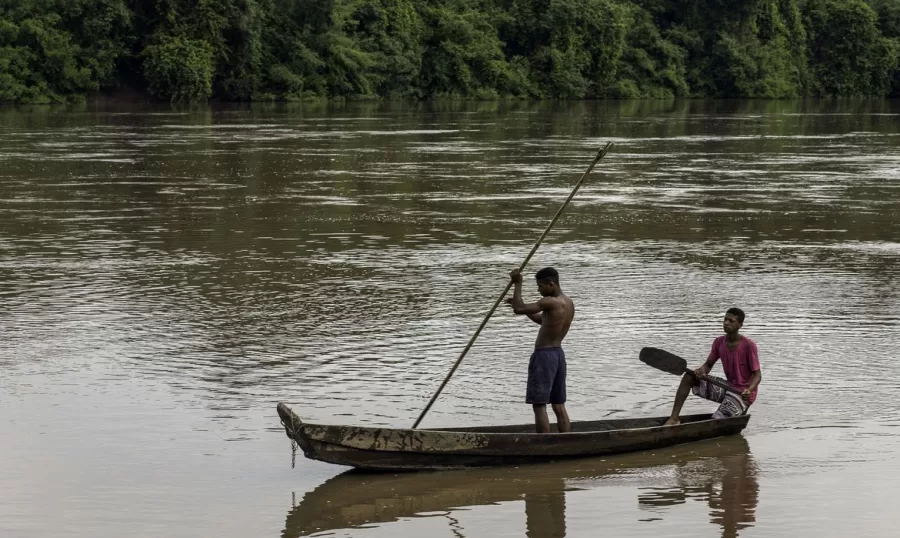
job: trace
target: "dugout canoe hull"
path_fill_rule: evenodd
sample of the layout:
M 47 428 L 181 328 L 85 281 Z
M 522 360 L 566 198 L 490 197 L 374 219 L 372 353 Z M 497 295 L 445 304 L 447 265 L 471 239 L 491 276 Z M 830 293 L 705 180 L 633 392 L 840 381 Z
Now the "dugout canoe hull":
M 608 455 L 654 449 L 740 433 L 746 426 L 751 415 L 712 420 L 710 414 L 683 416 L 681 425 L 663 426 L 666 417 L 585 421 L 572 422 L 572 433 L 533 434 L 534 424 L 433 429 L 394 429 L 390 428 L 311 424 L 304 423 L 287 405 L 279 403 L 277 409 L 287 435 L 297 443 L 307 458 L 334 464 L 369 470 L 394 471 L 432 470 L 536 463 L 584 457 Z

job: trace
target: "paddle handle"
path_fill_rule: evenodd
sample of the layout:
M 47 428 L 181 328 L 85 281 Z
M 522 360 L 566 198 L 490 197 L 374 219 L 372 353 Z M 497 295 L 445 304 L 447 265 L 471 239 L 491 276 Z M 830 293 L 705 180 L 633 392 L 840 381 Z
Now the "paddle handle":
M 411 429 L 416 429 L 437 399 L 440 394 L 485 326 L 492 315 L 511 288 L 514 283 L 510 280 L 506 285 L 503 291 L 496 300 L 467 344 L 447 375 L 413 425 Z M 609 149 L 613 144 L 610 142 L 600 149 L 590 165 L 575 185 L 573 189 L 519 267 L 520 271 L 524 269 L 545 238 L 595 166 L 607 153 Z
M 742 393 L 738 392 L 733 389 L 728 385 L 710 376 L 706 376 L 705 378 L 701 378 L 708 382 L 725 390 L 739 397 L 743 400 Z M 697 377 L 694 371 L 686 368 L 685 372 Z

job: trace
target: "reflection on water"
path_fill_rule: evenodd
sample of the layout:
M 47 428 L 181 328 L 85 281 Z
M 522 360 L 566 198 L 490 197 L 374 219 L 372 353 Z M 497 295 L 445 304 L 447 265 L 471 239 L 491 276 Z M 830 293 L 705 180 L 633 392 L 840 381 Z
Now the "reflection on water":
M 647 521 L 667 517 L 667 510 L 690 499 L 709 504 L 711 522 L 722 527 L 722 537 L 737 537 L 737 531 L 754 524 L 759 495 L 755 464 L 747 442 L 742 436 L 734 436 L 659 451 L 523 467 L 390 475 L 350 472 L 334 477 L 306 494 L 288 513 L 282 538 L 291 538 L 348 529 L 364 529 L 413 517 L 449 518 L 467 507 L 516 502 L 524 512 L 525 530 L 528 538 L 554 538 L 566 536 L 566 499 L 580 491 L 632 484 L 653 484 L 635 489 L 639 505 L 655 515 Z M 478 532 L 468 534 L 456 520 L 454 534 L 460 536 L 480 536 Z
M 552 489 L 546 493 L 526 494 L 524 498 L 526 523 L 526 537 L 531 538 L 557 538 L 566 536 L 565 511 L 565 492 L 560 489 Z
M 757 479 L 757 470 L 744 437 L 733 445 L 734 450 L 720 455 L 700 465 L 690 462 L 675 463 L 675 485 L 668 487 L 645 487 L 637 500 L 641 506 L 658 515 L 664 514 L 666 508 L 690 501 L 708 503 L 711 521 L 722 526 L 722 538 L 732 538 L 739 535 L 738 531 L 753 525 L 759 498 L 759 485 Z

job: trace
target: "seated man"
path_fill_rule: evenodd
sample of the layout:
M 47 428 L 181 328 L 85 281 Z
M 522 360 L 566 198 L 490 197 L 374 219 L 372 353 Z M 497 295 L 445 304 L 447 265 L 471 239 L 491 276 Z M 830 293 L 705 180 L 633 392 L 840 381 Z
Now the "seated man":
M 730 308 L 725 315 L 723 326 L 725 334 L 715 339 L 706 362 L 692 373 L 685 373 L 677 392 L 671 416 L 663 425 L 676 425 L 680 423 L 679 414 L 688 394 L 692 390 L 694 394 L 721 405 L 711 418 L 725 418 L 745 414 L 756 398 L 758 386 L 761 380 L 761 374 L 757 346 L 751 339 L 739 334 L 745 318 L 744 312 L 738 308 Z M 728 386 L 742 396 L 739 398 L 727 391 L 707 381 L 709 373 L 718 359 L 721 359 Z

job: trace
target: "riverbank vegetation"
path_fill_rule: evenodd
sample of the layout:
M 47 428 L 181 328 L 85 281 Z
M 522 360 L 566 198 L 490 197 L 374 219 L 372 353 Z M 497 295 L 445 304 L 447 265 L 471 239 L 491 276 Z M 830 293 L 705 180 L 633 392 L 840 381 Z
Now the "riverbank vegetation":
M 616 99 L 691 97 L 772 99 L 832 96 L 900 96 L 900 0 L 0 0 L 0 102 L 58 102 L 126 88 L 163 100 L 288 101 L 329 98 L 460 99 Z

